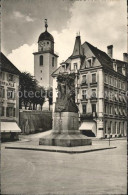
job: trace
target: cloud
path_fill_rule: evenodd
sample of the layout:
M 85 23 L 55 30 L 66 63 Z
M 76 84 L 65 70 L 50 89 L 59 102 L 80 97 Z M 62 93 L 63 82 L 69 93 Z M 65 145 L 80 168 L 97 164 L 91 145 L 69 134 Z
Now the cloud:
M 86 42 L 85 41 L 89 42 L 100 49 L 106 52 L 107 52 L 107 46 L 111 44 L 113 44 L 114 48 L 113 57 L 118 59 L 123 60 L 123 53 L 127 51 L 127 9 L 126 2 L 121 0 L 117 1 L 102 1 L 98 0 L 93 2 L 89 1 L 81 1 L 75 2 L 71 8 L 71 17 L 69 21 L 68 22 L 67 28 L 62 30 L 60 33 L 56 31 L 50 32 L 54 35 L 55 39 L 55 48 L 59 53 L 60 54 L 59 61 L 66 60 L 72 53 L 74 45 L 76 33 L 80 31 L 82 43 Z
M 93 2 L 89 1 L 83 1 L 75 2 L 70 9 L 71 15 L 70 20 L 67 21 L 67 26 L 60 31 L 55 30 L 49 32 L 54 36 L 55 46 L 55 51 L 59 52 L 58 66 L 62 60 L 66 60 L 72 53 L 75 41 L 76 33 L 80 31 L 82 43 L 86 41 L 89 42 L 100 49 L 106 52 L 108 45 L 113 44 L 114 46 L 114 58 L 122 60 L 123 58 L 123 53 L 127 51 L 127 14 L 126 5 L 125 1 L 102 1 L 98 0 Z M 33 44 L 29 45 L 30 44 L 24 44 L 20 47 L 12 51 L 8 56 L 11 61 L 21 70 L 27 70 L 33 74 L 34 65 L 33 50 L 37 51 L 37 46 L 34 39 Z M 38 40 L 39 33 L 37 37 Z
M 35 44 L 30 45 L 26 44 L 25 44 L 20 47 L 14 50 L 12 50 L 12 54 L 11 52 L 7 57 L 20 71 L 25 71 L 30 72 L 33 76 L 34 70 L 34 59 L 33 52 L 37 51 L 37 45 Z
M 14 17 L 18 19 L 19 18 L 20 18 L 26 21 L 27 22 L 34 22 L 32 21 L 36 20 L 31 17 L 27 15 L 25 15 L 18 11 L 14 11 L 13 13 Z

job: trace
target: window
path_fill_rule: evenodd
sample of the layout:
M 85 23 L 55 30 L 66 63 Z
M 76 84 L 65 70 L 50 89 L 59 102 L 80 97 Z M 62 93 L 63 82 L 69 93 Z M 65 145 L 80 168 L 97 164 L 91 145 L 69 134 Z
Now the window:
M 77 70 L 77 63 L 74 63 L 74 70 Z
M 40 72 L 42 73 L 42 69 Z
M 40 59 L 40 66 L 43 66 L 43 56 L 41 54 Z
M 92 113 L 95 112 L 96 112 L 96 104 L 92 104 Z
M 111 104 L 110 107 L 110 114 L 113 114 L 113 108 Z
M 52 67 L 54 67 L 54 57 L 52 57 Z
M 122 73 L 125 77 L 126 75 L 126 73 L 125 64 L 122 68 Z
M 105 121 L 105 135 L 107 132 L 107 121 Z
M 110 85 L 113 85 L 113 79 L 110 75 Z
M 118 79 L 114 78 L 114 86 L 117 87 L 117 80 Z
M 125 123 L 123 121 L 122 126 L 122 134 L 124 135 Z
M 92 93 L 91 98 L 94 98 L 95 100 L 96 96 L 96 89 L 92 89 Z
M 92 60 L 90 59 L 87 60 L 88 64 L 88 67 L 91 67 L 92 65 Z
M 119 134 L 121 131 L 121 122 L 119 122 Z
M 108 83 L 108 78 L 106 73 L 105 76 L 105 83 Z
M 83 114 L 86 114 L 86 105 L 83 105 Z
M 14 80 L 14 76 L 11 74 L 9 74 L 8 77 L 8 81 L 13 81 Z
M 41 79 L 39 80 L 42 80 L 42 76 Z
M 86 75 L 83 75 L 82 78 L 82 84 L 86 84 Z
M 1 116 L 4 116 L 4 107 L 2 105 L 1 110 Z
M 15 108 L 11 107 L 7 107 L 6 110 L 6 116 L 9 117 L 15 117 Z
M 85 100 L 87 99 L 86 94 L 86 90 L 82 90 L 82 99 Z
M 10 99 L 14 99 L 15 97 L 15 95 L 14 90 L 11 89 L 7 91 L 7 98 Z
M 96 74 L 92 74 L 92 83 L 96 83 Z
M 113 68 L 116 72 L 117 70 L 117 65 L 114 61 L 113 66 Z
M 5 97 L 5 90 L 2 86 L 0 89 L 0 97 L 3 98 Z
M 118 111 L 116 105 L 114 111 L 115 111 L 115 115 L 118 115 Z
M 3 72 L 1 72 L 1 79 L 4 80 L 5 80 L 5 73 Z
M 122 110 L 123 109 L 119 108 L 119 115 L 122 115 Z
M 110 133 L 112 133 L 112 121 L 110 121 Z
M 117 134 L 117 122 L 115 122 L 115 132 L 113 133 Z
M 107 104 L 105 104 L 105 112 L 107 115 Z
M 122 81 L 122 89 L 125 90 L 125 82 Z

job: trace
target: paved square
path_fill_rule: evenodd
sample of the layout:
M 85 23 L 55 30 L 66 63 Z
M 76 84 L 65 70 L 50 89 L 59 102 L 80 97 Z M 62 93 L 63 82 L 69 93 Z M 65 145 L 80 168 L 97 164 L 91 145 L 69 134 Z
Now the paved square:
M 57 153 L 53 152 L 18 150 L 4 149 L 5 145 L 9 145 L 11 143 L 2 144 L 2 167 L 1 180 L 2 194 L 17 194 L 42 195 L 47 194 L 51 195 L 55 194 L 62 195 L 62 194 L 67 195 L 82 195 L 86 194 L 87 195 L 100 194 L 104 195 L 109 194 L 127 194 L 126 190 L 127 188 L 127 144 L 126 140 L 120 139 L 111 142 L 111 144 L 118 147 L 116 149 L 99 151 L 87 153 L 77 154 Z M 107 145 L 109 141 L 92 141 L 98 144 Z M 37 138 L 30 141 L 35 143 L 39 140 Z

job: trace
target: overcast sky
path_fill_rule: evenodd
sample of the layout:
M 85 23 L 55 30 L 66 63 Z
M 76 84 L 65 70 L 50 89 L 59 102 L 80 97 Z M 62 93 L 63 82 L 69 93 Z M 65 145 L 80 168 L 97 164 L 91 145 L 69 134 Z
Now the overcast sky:
M 23 71 L 27 71 L 33 74 L 34 66 L 34 57 L 32 53 L 37 50 L 37 43 L 39 35 L 44 31 L 44 19 L 47 18 L 48 20 L 48 31 L 54 36 L 55 44 L 55 51 L 59 53 L 59 57 L 58 64 L 67 58 L 72 53 L 76 35 L 76 33 L 80 31 L 81 38 L 82 44 L 86 41 L 92 44 L 102 50 L 106 52 L 108 45 L 113 44 L 114 48 L 114 58 L 122 60 L 123 58 L 123 53 L 127 51 L 127 0 L 60 0 L 2 0 L 2 51 L 14 64 L 19 70 Z

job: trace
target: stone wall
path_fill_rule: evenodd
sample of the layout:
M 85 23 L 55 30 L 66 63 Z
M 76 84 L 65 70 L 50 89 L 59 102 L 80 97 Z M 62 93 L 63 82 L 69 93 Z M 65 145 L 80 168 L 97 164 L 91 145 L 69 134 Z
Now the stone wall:
M 52 112 L 50 111 L 33 111 L 23 110 L 25 111 L 20 111 L 20 123 L 19 125 L 22 131 L 22 133 L 28 134 L 37 132 L 41 132 L 52 129 Z

